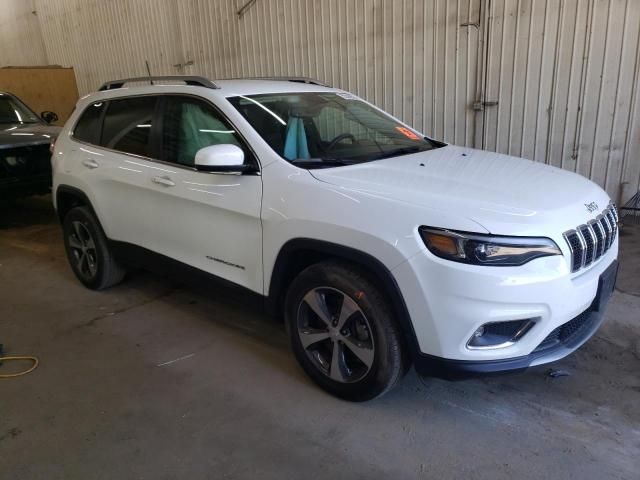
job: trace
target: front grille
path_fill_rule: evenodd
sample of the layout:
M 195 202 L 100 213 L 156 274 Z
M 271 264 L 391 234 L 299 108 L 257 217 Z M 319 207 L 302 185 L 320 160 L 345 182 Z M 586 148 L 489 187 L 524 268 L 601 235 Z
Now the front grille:
M 614 242 L 617 234 L 617 229 L 618 215 L 614 204 L 610 204 L 603 212 L 594 219 L 583 225 L 578 226 L 575 230 L 571 230 L 564 233 L 564 236 L 569 246 L 571 253 L 571 271 L 575 272 L 592 264 L 605 254 Z
M 563 325 L 561 325 L 551 332 L 536 348 L 533 353 L 539 352 L 556 346 L 560 344 L 569 344 L 581 340 L 585 333 L 590 332 L 594 319 L 589 309 Z

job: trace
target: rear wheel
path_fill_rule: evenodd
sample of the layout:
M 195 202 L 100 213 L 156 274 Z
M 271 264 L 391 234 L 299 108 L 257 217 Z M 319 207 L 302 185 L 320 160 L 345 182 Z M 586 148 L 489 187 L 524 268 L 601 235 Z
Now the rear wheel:
M 116 260 L 108 245 L 106 237 L 93 213 L 86 207 L 74 207 L 66 215 L 63 222 L 63 230 L 65 247 L 70 265 L 77 278 L 88 288 L 98 290 L 107 288 L 118 283 L 124 278 L 125 270 Z
M 364 272 L 348 264 L 336 262 L 327 262 L 314 265 L 303 271 L 292 284 L 286 298 L 286 320 L 293 351 L 304 370 L 318 385 L 336 396 L 353 401 L 364 401 L 380 396 L 392 388 L 406 371 L 400 332 L 393 318 L 388 301 Z

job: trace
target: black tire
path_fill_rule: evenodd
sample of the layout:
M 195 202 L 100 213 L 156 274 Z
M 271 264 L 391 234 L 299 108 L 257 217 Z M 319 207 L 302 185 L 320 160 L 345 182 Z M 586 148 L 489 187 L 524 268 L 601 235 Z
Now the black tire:
M 121 282 L 125 275 L 126 271 L 116 260 L 108 245 L 107 239 L 98 221 L 88 207 L 73 207 L 65 216 L 63 223 L 63 231 L 65 248 L 70 265 L 76 276 L 87 288 L 95 290 L 102 290 Z
M 298 275 L 291 284 L 285 300 L 285 320 L 293 352 L 303 369 L 314 382 L 333 395 L 351 401 L 366 401 L 382 395 L 390 390 L 401 379 L 408 369 L 401 333 L 392 315 L 392 309 L 385 295 L 380 291 L 367 273 L 356 266 L 338 261 L 327 261 L 310 266 Z M 324 304 L 325 312 L 332 312 L 322 320 L 308 300 L 321 299 L 318 305 Z M 351 312 L 340 331 L 337 325 L 344 308 Z M 324 336 L 325 324 L 329 337 L 322 340 L 314 340 Z M 331 365 L 338 359 L 335 376 Z M 337 344 L 340 349 L 336 355 L 334 350 Z M 312 341 L 308 335 L 317 335 Z M 372 350 L 367 356 L 360 354 Z M 305 349 L 302 337 L 307 345 Z M 332 322 L 330 327 L 327 318 Z

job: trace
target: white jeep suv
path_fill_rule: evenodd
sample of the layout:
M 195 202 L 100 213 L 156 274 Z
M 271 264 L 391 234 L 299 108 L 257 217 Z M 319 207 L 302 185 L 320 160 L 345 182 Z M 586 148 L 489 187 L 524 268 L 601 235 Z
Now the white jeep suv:
M 172 273 L 220 280 L 260 299 L 275 315 L 283 315 L 295 356 L 307 374 L 324 389 L 347 400 L 367 400 L 388 391 L 413 364 L 420 374 L 447 376 L 520 369 L 560 359 L 580 346 L 598 330 L 617 275 L 617 212 L 604 190 L 577 174 L 519 158 L 437 142 L 350 93 L 303 78 L 248 79 L 212 81 L 201 77 L 157 77 L 112 81 L 80 101 L 53 148 L 54 202 L 63 227 L 67 256 L 78 279 L 89 288 L 100 289 L 119 283 L 131 263 L 155 269 L 165 265 Z M 133 86 L 151 79 L 151 85 Z

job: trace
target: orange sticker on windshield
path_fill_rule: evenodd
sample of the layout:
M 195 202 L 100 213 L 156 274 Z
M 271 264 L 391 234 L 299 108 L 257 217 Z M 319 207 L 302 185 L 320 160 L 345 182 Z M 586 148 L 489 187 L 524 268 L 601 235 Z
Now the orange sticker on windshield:
M 404 127 L 397 126 L 396 129 L 401 133 L 410 139 L 415 140 L 419 140 L 420 137 L 410 130 L 408 128 Z

